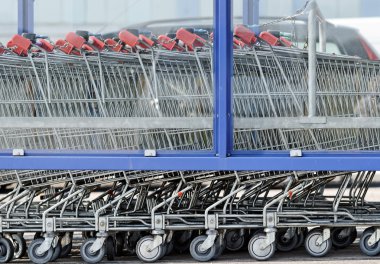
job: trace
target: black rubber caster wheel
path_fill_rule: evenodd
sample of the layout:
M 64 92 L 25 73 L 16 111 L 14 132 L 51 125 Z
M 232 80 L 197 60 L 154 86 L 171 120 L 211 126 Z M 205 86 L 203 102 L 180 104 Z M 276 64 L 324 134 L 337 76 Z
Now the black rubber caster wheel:
M 116 233 L 115 238 L 115 255 L 118 256 L 122 256 L 123 254 L 125 238 L 125 234 L 123 233 Z
M 158 260 L 163 256 L 162 251 L 163 253 L 163 249 L 162 246 L 159 246 L 154 249 L 150 251 L 148 251 L 147 246 L 151 244 L 154 240 L 153 236 L 145 236 L 140 239 L 137 243 L 136 248 L 136 253 L 138 257 L 141 261 L 148 262 L 154 262 Z
M 372 235 L 375 231 L 375 229 L 373 228 L 367 228 L 363 233 L 360 239 L 359 244 L 361 250 L 365 255 L 370 256 L 377 256 L 380 252 L 380 242 L 377 242 L 372 245 L 369 244 L 369 240 Z
M 229 251 L 234 252 L 238 251 L 243 248 L 243 247 L 245 243 L 245 236 L 240 234 L 240 231 L 238 230 L 228 230 L 225 235 L 225 239 L 226 249 Z
M 200 248 L 200 247 L 207 238 L 207 236 L 206 235 L 202 235 L 193 239 L 190 245 L 190 253 L 192 257 L 196 260 L 201 262 L 205 262 L 209 261 L 215 256 L 216 252 L 216 248 L 215 244 L 210 248 L 204 251 Z
M 304 245 L 305 237 L 306 237 L 308 233 L 307 229 L 306 228 L 306 233 L 304 229 L 302 229 L 298 231 L 297 230 L 296 234 L 298 238 L 296 239 L 298 240 L 296 245 L 295 248 L 295 249 L 299 248 Z
M 343 233 L 348 231 L 344 229 L 347 229 L 347 227 L 336 227 L 338 228 L 333 228 L 331 231 L 331 235 L 332 245 L 337 249 L 342 249 L 346 248 L 352 244 L 352 234 L 351 236 L 352 230 L 350 229 L 346 235 Z
M 298 237 L 296 233 L 290 238 L 286 236 L 287 229 L 280 229 L 276 234 L 276 249 L 282 252 L 288 252 L 296 248 L 296 247 L 298 243 Z
M 320 228 L 316 228 L 311 230 L 308 234 L 305 239 L 305 243 L 304 245 L 306 250 L 311 256 L 316 257 L 322 257 L 326 255 L 330 250 L 332 246 L 332 242 L 331 239 L 329 239 L 319 244 L 318 241 L 323 235 L 323 230 Z
M 17 259 L 24 257 L 26 255 L 27 247 L 26 242 L 22 235 L 20 234 L 13 234 L 12 236 L 14 251 L 14 258 Z
M 59 240 L 55 248 L 54 247 L 54 251 L 51 259 L 50 262 L 54 262 L 55 261 L 60 257 L 62 250 L 61 240 L 60 242 Z
M 42 244 L 44 242 L 44 238 L 38 238 L 34 240 L 33 240 L 29 246 L 28 249 L 28 254 L 29 258 L 33 263 L 42 264 L 48 263 L 51 259 L 54 252 L 54 250 L 51 246 L 49 250 L 43 253 L 42 254 L 38 253 L 38 249 Z
M 270 259 L 274 254 L 276 250 L 275 243 L 273 243 L 265 248 L 263 250 L 262 245 L 262 243 L 264 243 L 266 239 L 266 235 L 258 234 L 260 235 L 254 235 L 250 240 L 248 246 L 248 250 L 251 257 L 257 260 L 262 261 Z
M 115 245 L 114 240 L 112 236 L 108 236 L 106 240 L 106 254 L 107 260 L 112 261 L 115 259 Z
M 6 263 L 12 260 L 12 259 L 14 255 L 14 250 L 12 242 L 9 239 L 5 238 L 1 237 L 3 238 L 0 238 L 0 263 Z
M 70 242 L 70 243 L 62 247 L 62 249 L 61 253 L 60 258 L 64 258 L 68 257 L 71 252 L 72 248 L 72 242 Z
M 94 252 L 90 252 L 92 251 L 90 250 L 92 246 L 96 240 L 96 238 L 89 238 L 83 243 L 80 249 L 80 254 L 83 260 L 84 261 L 88 263 L 96 263 L 100 262 L 104 258 L 106 250 L 104 244 L 98 251 Z

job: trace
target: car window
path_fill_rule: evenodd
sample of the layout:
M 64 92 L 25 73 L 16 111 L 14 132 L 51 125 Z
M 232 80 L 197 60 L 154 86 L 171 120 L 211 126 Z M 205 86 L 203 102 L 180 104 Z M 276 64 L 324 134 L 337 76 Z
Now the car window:
M 326 52 L 332 54 L 340 55 L 343 54 L 343 53 L 337 44 L 332 42 L 327 42 L 326 45 Z M 305 45 L 305 42 L 297 42 L 293 44 L 295 45 L 295 46 L 301 49 L 304 49 Z M 317 47 L 319 47 L 319 43 L 317 43 Z

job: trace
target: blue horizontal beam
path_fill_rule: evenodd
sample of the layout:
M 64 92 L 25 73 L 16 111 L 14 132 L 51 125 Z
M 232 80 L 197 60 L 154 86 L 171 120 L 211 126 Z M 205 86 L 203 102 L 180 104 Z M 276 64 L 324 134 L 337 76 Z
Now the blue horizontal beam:
M 345 171 L 368 170 L 380 170 L 380 152 L 304 152 L 302 157 L 290 157 L 289 152 L 285 151 L 278 152 L 260 151 L 249 153 L 249 155 L 243 152 L 227 158 L 213 157 L 211 153 L 183 154 L 178 153 L 172 154 L 162 152 L 156 157 L 145 157 L 138 153 L 127 154 L 123 152 L 66 152 L 26 151 L 24 156 L 12 156 L 12 151 L 2 151 L 0 154 L 0 169 L 37 170 L 154 170 L 246 170 L 259 171 L 264 170 L 279 171 Z

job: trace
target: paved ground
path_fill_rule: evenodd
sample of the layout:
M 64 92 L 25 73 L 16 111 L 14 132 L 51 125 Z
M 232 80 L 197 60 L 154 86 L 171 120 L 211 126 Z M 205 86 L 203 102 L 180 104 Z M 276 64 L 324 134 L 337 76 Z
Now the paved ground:
M 358 240 L 347 249 L 339 250 L 332 249 L 326 257 L 320 258 L 314 258 L 309 256 L 303 248 L 298 249 L 292 252 L 285 253 L 281 252 L 276 252 L 275 256 L 270 261 L 262 262 L 260 263 L 271 264 L 305 263 L 316 264 L 347 264 L 351 263 L 360 264 L 374 264 L 380 263 L 380 257 L 369 257 L 362 254 L 359 249 Z M 242 251 L 237 253 L 225 253 L 217 260 L 207 263 L 226 263 L 230 264 L 235 263 L 246 263 L 257 262 L 251 258 L 247 252 Z M 194 264 L 199 262 L 193 260 L 189 253 L 180 255 L 176 254 L 167 256 L 158 263 L 168 263 Z M 73 250 L 73 256 L 56 261 L 56 263 L 83 263 L 82 259 L 79 256 L 79 252 L 78 248 L 80 244 L 75 242 L 76 249 Z M 133 256 L 118 257 L 115 261 L 107 261 L 106 259 L 101 263 L 111 263 L 115 264 L 124 263 L 128 264 L 141 263 L 137 257 Z M 12 261 L 12 263 L 30 263 L 27 258 L 17 261 Z
M 300 264 L 305 262 L 313 264 L 347 264 L 351 263 L 362 264 L 376 264 L 380 262 L 380 257 L 370 258 L 361 254 L 357 244 L 343 250 L 332 250 L 328 256 L 318 259 L 309 257 L 303 249 L 300 249 L 290 253 L 276 253 L 274 257 L 271 261 L 261 262 L 267 264 L 298 263 Z M 257 262 L 251 258 L 245 251 L 240 253 L 231 253 L 222 255 L 220 259 L 208 263 L 246 263 Z M 168 256 L 158 263 L 180 263 L 184 264 L 189 263 L 200 263 L 193 260 L 190 255 L 187 254 Z M 125 263 L 129 264 L 136 263 L 140 263 L 136 257 L 122 257 L 124 258 L 119 258 L 112 262 L 104 261 L 101 263 L 115 263 L 113 264 Z M 83 261 L 78 257 L 73 257 L 57 261 L 59 263 L 80 263 Z M 27 263 L 28 259 L 24 259 L 21 261 L 11 263 Z
M 376 257 L 369 257 L 362 254 L 359 248 L 358 239 L 348 249 L 338 250 L 332 249 L 326 257 L 320 258 L 314 258 L 309 256 L 303 247 L 292 252 L 284 253 L 280 252 L 276 252 L 275 256 L 269 261 L 263 262 L 261 263 L 270 264 L 274 263 L 279 264 L 285 264 L 294 263 L 299 264 L 303 263 L 318 264 L 348 264 L 352 263 L 359 264 L 376 264 L 380 263 L 380 256 Z M 235 263 L 246 263 L 257 262 L 250 257 L 247 251 L 243 251 L 238 253 L 225 253 L 217 260 L 208 263 L 226 263 L 230 264 Z M 193 260 L 188 252 L 187 254 L 167 256 L 158 263 L 180 263 L 184 264 L 189 263 L 200 263 Z M 74 240 L 74 248 L 72 256 L 68 258 L 56 261 L 56 263 L 84 263 L 80 257 L 79 248 L 82 242 Z M 127 257 L 118 258 L 114 261 L 110 262 L 105 259 L 102 263 L 112 263 L 116 264 L 123 263 L 131 264 L 138 263 L 143 263 L 135 256 L 125 256 Z M 370 189 L 367 195 L 367 200 L 372 201 L 380 201 L 380 188 L 376 187 Z M 335 189 L 326 189 L 326 195 L 335 195 Z M 18 261 L 12 261 L 12 263 L 29 263 L 29 260 L 26 258 Z M 33 238 L 32 233 L 25 236 L 28 240 Z M 359 230 L 358 238 L 360 237 L 362 230 Z

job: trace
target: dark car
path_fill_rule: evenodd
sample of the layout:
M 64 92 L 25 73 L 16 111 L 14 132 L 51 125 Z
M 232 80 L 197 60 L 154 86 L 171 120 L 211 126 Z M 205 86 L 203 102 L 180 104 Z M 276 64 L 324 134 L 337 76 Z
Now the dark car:
M 374 60 L 378 60 L 378 56 L 376 52 L 366 40 L 361 36 L 357 30 L 349 27 L 339 26 L 329 23 L 328 22 L 326 27 L 327 43 L 327 53 L 341 54 L 360 57 L 365 59 Z M 152 21 L 129 26 L 128 28 L 138 29 L 143 32 L 151 32 L 156 35 L 171 33 L 175 33 L 180 27 L 200 29 L 210 32 L 213 32 L 213 20 L 210 16 L 206 18 L 195 18 L 179 19 Z M 275 17 L 261 17 L 260 21 L 262 25 L 260 29 L 262 31 L 275 31 L 280 32 L 288 36 L 294 44 L 300 48 L 304 48 L 307 43 L 307 20 L 303 19 L 289 20 L 273 23 L 271 22 L 279 19 Z M 237 24 L 241 24 L 242 19 L 236 16 L 234 23 Z M 117 32 L 108 33 L 104 36 L 112 36 Z

